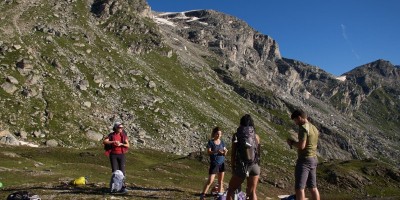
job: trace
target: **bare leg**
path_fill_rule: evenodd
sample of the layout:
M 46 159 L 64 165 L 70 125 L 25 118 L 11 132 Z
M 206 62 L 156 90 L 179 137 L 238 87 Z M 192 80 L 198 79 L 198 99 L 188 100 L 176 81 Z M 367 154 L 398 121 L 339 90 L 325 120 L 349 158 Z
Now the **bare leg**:
M 258 182 L 259 176 L 251 176 L 247 178 L 247 184 L 246 193 L 248 196 L 250 200 L 257 200 L 256 190 Z
M 214 181 L 215 177 L 215 174 L 210 174 L 208 179 L 205 185 L 204 185 L 202 193 L 205 194 L 206 194 L 209 188 Z
M 296 200 L 305 200 L 305 190 L 303 189 L 296 189 Z
M 236 189 L 238 189 L 244 180 L 244 178 L 239 177 L 235 175 L 233 175 L 229 183 L 228 191 L 227 196 L 227 200 L 233 200 L 234 193 Z
M 318 189 L 315 187 L 316 188 L 311 188 L 309 189 L 311 193 L 312 199 L 315 200 L 320 200 L 320 197 Z
M 219 186 L 218 191 L 219 193 L 223 192 L 224 187 L 223 184 L 224 176 L 224 172 L 220 172 L 219 174 L 218 172 L 218 184 Z

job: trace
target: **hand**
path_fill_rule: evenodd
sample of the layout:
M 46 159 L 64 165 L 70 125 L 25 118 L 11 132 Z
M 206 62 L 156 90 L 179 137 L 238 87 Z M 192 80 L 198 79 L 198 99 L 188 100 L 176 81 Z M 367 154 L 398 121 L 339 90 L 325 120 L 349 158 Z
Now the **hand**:
M 292 147 L 295 142 L 295 141 L 291 139 L 287 139 L 287 142 L 291 149 L 292 149 Z

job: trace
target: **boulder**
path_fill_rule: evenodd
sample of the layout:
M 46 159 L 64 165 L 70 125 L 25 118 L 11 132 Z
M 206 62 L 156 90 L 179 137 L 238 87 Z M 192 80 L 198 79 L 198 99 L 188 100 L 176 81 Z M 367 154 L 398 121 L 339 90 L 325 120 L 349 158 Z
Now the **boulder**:
M 27 85 L 33 85 L 37 84 L 41 77 L 42 76 L 36 75 L 29 75 L 26 82 Z
M 154 81 L 150 81 L 148 84 L 148 87 L 151 88 L 155 88 L 156 86 L 155 82 Z
M 50 139 L 52 140 L 47 140 L 46 142 L 46 146 L 53 147 L 57 147 L 58 146 L 58 142 L 54 139 Z
M 190 123 L 186 122 L 183 123 L 183 127 L 186 127 L 184 128 L 190 129 L 191 125 Z
M 33 136 L 37 138 L 40 137 L 41 133 L 40 131 L 39 131 L 35 131 L 31 134 L 35 135 Z
M 87 90 L 89 86 L 89 82 L 86 80 L 81 80 L 79 83 L 78 88 L 83 91 L 86 91 Z
M 104 78 L 100 75 L 96 75 L 93 77 L 93 81 L 98 84 L 103 84 L 104 82 Z
M 23 131 L 21 131 L 20 130 L 19 135 L 22 139 L 27 139 L 27 134 L 28 136 L 27 132 Z
M 90 130 L 86 133 L 86 137 L 90 139 L 90 140 L 97 141 L 101 141 L 103 139 L 103 135 L 94 131 Z
M 24 75 L 29 73 L 29 72 L 33 70 L 33 63 L 32 65 L 31 61 L 24 59 L 22 59 L 22 60 L 16 63 L 16 65 L 20 73 Z
M 9 83 L 14 84 L 18 84 L 19 83 L 17 79 L 12 76 L 7 76 L 6 79 Z
M 2 130 L 4 131 L 0 131 L 0 137 L 1 137 L 11 134 L 10 131 L 6 130 Z
M 5 131 L 0 132 L 0 143 L 3 144 L 9 145 L 13 145 L 17 146 L 20 145 L 19 140 L 12 134 L 7 130 Z
M 92 107 L 91 106 L 91 102 L 86 101 L 86 102 L 83 103 L 84 106 L 88 108 Z
M 6 82 L 2 84 L 1 87 L 4 91 L 10 94 L 13 94 L 18 88 L 14 85 L 8 82 Z
M 14 47 L 13 48 L 16 50 L 18 50 L 22 48 L 22 46 L 17 44 L 16 44 L 12 46 Z

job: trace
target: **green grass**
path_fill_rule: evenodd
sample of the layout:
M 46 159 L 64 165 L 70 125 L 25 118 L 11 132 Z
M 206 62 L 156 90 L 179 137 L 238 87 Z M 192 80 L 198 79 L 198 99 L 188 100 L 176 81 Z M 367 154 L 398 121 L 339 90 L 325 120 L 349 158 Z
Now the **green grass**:
M 0 194 L 0 198 L 4 198 L 14 190 L 22 189 L 35 192 L 44 198 L 50 195 L 57 199 L 73 199 L 78 197 L 92 199 L 105 194 L 111 175 L 109 159 L 104 155 L 99 143 L 99 148 L 93 148 L 80 150 L 67 148 L 35 148 L 2 146 L 0 169 L 0 181 L 4 185 Z M 131 148 L 127 155 L 127 186 L 136 188 L 131 191 L 129 195 L 143 195 L 139 199 L 151 199 L 150 191 L 163 191 L 167 196 L 159 198 L 168 198 L 179 196 L 183 198 L 194 198 L 200 191 L 207 177 L 208 164 L 184 157 L 147 149 Z M 364 167 L 375 169 L 383 168 L 381 162 L 373 160 L 356 160 L 352 161 L 337 161 L 321 164 L 318 168 L 318 176 L 319 188 L 322 199 L 351 199 L 368 196 L 373 197 L 400 197 L 398 189 L 398 183 L 389 180 L 385 177 L 375 176 L 367 176 L 374 183 L 361 188 L 343 188 L 327 183 L 325 173 L 327 169 L 336 171 L 342 177 L 351 176 L 355 173 L 365 176 L 360 169 Z M 267 197 L 275 198 L 279 194 L 287 194 L 292 193 L 291 184 L 285 189 L 279 189 L 272 186 L 274 180 L 286 179 L 293 182 L 293 168 L 287 165 L 287 169 L 283 171 L 282 166 L 274 166 L 262 163 L 264 182 L 258 184 L 258 195 L 261 200 Z M 80 187 L 66 186 L 64 185 L 81 176 L 88 177 L 89 185 Z M 228 167 L 225 178 L 225 185 L 229 182 L 231 174 Z M 147 196 L 140 192 L 147 191 Z M 78 191 L 78 195 L 72 191 Z
M 367 113 L 372 112 L 374 113 L 374 119 L 369 121 L 370 123 L 380 128 L 386 132 L 390 133 L 399 128 L 399 124 L 396 118 L 392 116 L 400 115 L 400 111 L 396 110 L 396 105 L 392 105 L 388 102 L 396 102 L 395 97 L 390 96 L 382 87 L 373 91 L 361 107 L 362 111 Z M 395 133 L 394 135 L 387 135 L 390 137 L 396 137 Z
M 1 106 L 5 108 L 0 114 L 0 119 L 12 133 L 24 130 L 29 134 L 37 130 L 46 131 L 46 138 L 28 138 L 41 144 L 48 139 L 58 139 L 62 145 L 85 149 L 91 143 L 83 135 L 87 129 L 103 131 L 109 124 L 109 117 L 113 114 L 130 113 L 135 119 L 133 123 L 156 139 L 160 139 L 160 128 L 169 134 L 182 130 L 182 125 L 168 122 L 173 117 L 177 117 L 198 127 L 197 131 L 202 135 L 201 140 L 205 143 L 213 126 L 220 126 L 227 137 L 235 131 L 242 114 L 249 113 L 254 117 L 262 142 L 262 164 L 267 182 L 259 185 L 262 198 L 268 196 L 270 190 L 276 193 L 292 191 L 292 169 L 296 154 L 294 150 L 290 150 L 283 141 L 289 136 L 288 131 L 295 127 L 285 112 L 255 104 L 247 98 L 264 99 L 273 104 L 277 102 L 272 92 L 240 80 L 238 75 L 217 67 L 221 65 L 217 57 L 208 56 L 204 58 L 210 67 L 193 69 L 182 65 L 175 53 L 170 59 L 163 55 L 172 49 L 163 45 L 157 46 L 160 41 L 156 24 L 149 19 L 141 20 L 134 13 L 122 12 L 110 17 L 106 23 L 94 28 L 86 21 L 90 14 L 85 1 L 76 1 L 71 9 L 78 16 L 72 19 L 69 27 L 77 27 L 61 37 L 52 35 L 54 42 L 47 43 L 44 38 L 50 34 L 40 32 L 7 38 L 7 43 L 19 44 L 17 39 L 21 38 L 27 47 L 33 48 L 33 54 L 28 54 L 27 48 L 7 53 L 0 63 L 11 65 L 2 72 L 16 78 L 20 83 L 16 86 L 21 87 L 27 78 L 15 70 L 15 63 L 21 58 L 28 58 L 35 63 L 35 73 L 41 76 L 40 84 L 31 87 L 37 89 L 41 97 L 23 98 L 19 94 L 9 95 L 0 89 Z M 89 176 L 89 180 L 95 183 L 108 182 L 110 175 L 109 164 L 101 149 L 89 149 L 85 150 L 54 148 L 36 149 L 1 147 L 5 151 L 14 151 L 22 157 L 13 159 L 0 153 L 0 166 L 17 170 L 13 171 L 0 171 L 0 181 L 6 183 L 6 187 L 15 187 L 27 183 L 53 184 L 59 185 L 61 180 L 71 180 L 79 176 Z M 128 179 L 139 186 L 151 188 L 179 188 L 188 192 L 199 191 L 207 175 L 207 164 L 166 153 L 144 149 L 135 149 L 128 154 L 129 170 Z M 53 15 L 51 6 L 45 3 L 43 7 L 33 9 L 23 13 L 21 20 L 26 20 L 37 10 L 44 23 L 51 25 L 60 21 Z M 95 74 L 100 74 L 110 83 L 131 83 L 132 77 L 139 87 L 117 88 L 101 88 L 92 80 Z M 362 167 L 374 167 L 362 162 L 351 162 L 332 165 L 339 172 L 345 174 L 349 172 L 361 173 Z M 383 179 L 376 177 L 369 177 L 387 189 L 381 191 L 371 185 L 363 190 L 375 195 L 385 195 L 396 194 L 395 186 L 382 184 Z M 381 91 L 371 94 L 371 103 L 367 105 L 373 108 L 381 108 L 382 100 L 385 104 L 394 98 Z M 141 30 L 134 29 L 132 33 L 117 34 L 113 32 L 123 25 L 134 27 L 143 24 L 142 28 L 150 30 L 149 34 L 140 34 Z M 152 53 L 136 56 L 126 52 L 132 44 L 141 46 L 144 50 L 151 49 Z M 160 98 L 164 101 L 141 109 L 142 99 L 147 98 Z M 88 79 L 90 87 L 87 91 L 77 90 L 75 81 L 79 79 Z M 288 183 L 288 187 L 283 190 L 275 189 L 270 183 L 284 178 Z M 389 130 L 398 128 L 394 122 L 389 121 L 379 125 Z M 148 88 L 145 77 L 157 83 L 156 90 Z M 342 100 L 343 95 L 339 93 L 330 100 L 337 105 Z M 46 110 L 51 112 L 53 117 L 46 123 L 42 120 Z M 63 67 L 58 70 L 50 64 L 53 59 L 57 59 Z M 131 76 L 128 70 L 139 70 L 144 73 L 140 76 Z M 377 112 L 378 121 L 386 120 L 389 116 Z M 234 86 L 236 91 L 247 90 L 241 96 L 227 88 Z M 319 173 L 322 183 L 326 176 L 322 166 Z M 84 101 L 92 102 L 92 108 L 81 107 Z M 156 142 L 161 145 L 171 145 L 171 140 Z M 223 83 L 223 78 L 229 78 L 232 83 L 228 86 Z M 325 190 L 334 199 L 337 191 Z M 17 4 L 5 5 L 5 10 L 1 6 L 0 11 L 7 10 Z M 275 120 L 268 121 L 262 113 L 266 113 Z M 96 94 L 96 89 L 105 92 L 105 96 Z M 74 43 L 83 43 L 85 47 L 74 46 Z M 210 82 L 204 75 L 216 78 Z M 101 31 L 108 26 L 112 27 L 110 31 Z M 72 66 L 78 68 L 77 73 L 71 70 Z M 77 63 L 72 63 L 71 58 L 77 58 Z M 94 112 L 103 116 L 93 117 Z M 153 112 L 157 108 L 165 112 Z M 91 49 L 92 53 L 86 53 L 86 49 Z M 349 192 L 348 197 L 352 197 L 353 193 Z M 31 177 L 28 181 L 22 177 Z M 109 98 L 115 100 L 110 104 Z M 87 32 L 90 38 L 85 38 Z M 94 43 L 88 44 L 89 39 Z M 226 182 L 230 176 L 228 172 Z M 80 96 L 78 100 L 74 95 Z

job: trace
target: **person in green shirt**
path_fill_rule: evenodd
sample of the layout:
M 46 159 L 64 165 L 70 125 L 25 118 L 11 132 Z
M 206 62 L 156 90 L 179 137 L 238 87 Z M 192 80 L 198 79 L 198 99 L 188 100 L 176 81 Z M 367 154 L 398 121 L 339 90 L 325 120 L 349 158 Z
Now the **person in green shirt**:
M 296 110 L 292 113 L 291 118 L 295 124 L 299 126 L 298 139 L 298 143 L 292 139 L 288 139 L 287 142 L 290 146 L 290 147 L 294 146 L 297 148 L 298 156 L 295 169 L 295 182 L 296 200 L 305 200 L 305 187 L 309 188 L 313 200 L 320 200 L 319 192 L 317 188 L 316 175 L 316 170 L 318 161 L 316 153 L 317 149 L 318 139 L 319 133 L 316 127 L 308 121 L 306 113 L 302 110 Z

